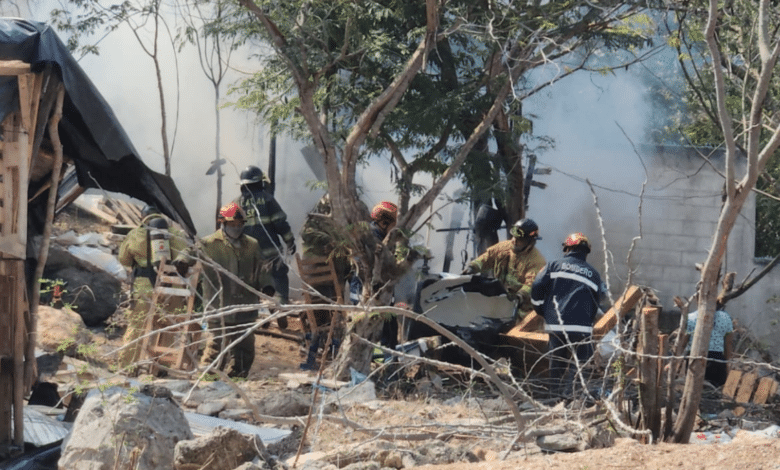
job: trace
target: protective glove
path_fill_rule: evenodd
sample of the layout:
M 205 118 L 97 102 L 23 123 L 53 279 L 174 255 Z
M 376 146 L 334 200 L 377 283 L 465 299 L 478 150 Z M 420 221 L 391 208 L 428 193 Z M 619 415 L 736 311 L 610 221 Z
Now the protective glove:
M 518 303 L 516 303 L 520 306 L 530 304 L 531 300 L 531 296 L 530 293 L 525 290 L 520 289 L 517 293 L 517 297 Z
M 295 254 L 296 252 L 296 245 L 294 241 L 288 244 L 287 245 L 287 254 L 291 256 Z
M 473 266 L 469 265 L 462 271 L 461 275 L 471 275 L 476 273 L 476 271 Z

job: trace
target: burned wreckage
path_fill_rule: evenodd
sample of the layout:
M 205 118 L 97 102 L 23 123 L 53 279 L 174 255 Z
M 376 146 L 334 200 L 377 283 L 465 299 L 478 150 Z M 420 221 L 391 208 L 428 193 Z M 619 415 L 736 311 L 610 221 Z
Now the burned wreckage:
M 436 322 L 463 340 L 478 351 L 488 352 L 494 349 L 499 343 L 501 333 L 505 333 L 514 325 L 517 315 L 515 302 L 509 299 L 505 289 L 498 280 L 479 275 L 459 275 L 448 273 L 436 273 L 419 282 L 415 294 L 413 310 Z M 411 321 L 404 328 L 404 338 L 411 341 L 440 334 L 432 328 L 420 322 Z M 458 358 L 458 353 L 454 351 L 446 357 L 461 363 L 466 358 Z

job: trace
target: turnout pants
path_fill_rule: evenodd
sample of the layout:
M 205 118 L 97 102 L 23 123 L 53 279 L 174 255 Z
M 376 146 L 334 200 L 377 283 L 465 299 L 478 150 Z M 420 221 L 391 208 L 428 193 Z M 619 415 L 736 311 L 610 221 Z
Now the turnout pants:
M 215 366 L 231 377 L 247 377 L 253 363 L 255 354 L 255 335 L 253 331 L 226 352 L 221 359 Z M 209 330 L 211 334 L 201 359 L 201 365 L 206 366 L 217 360 L 224 347 L 228 347 L 231 343 L 243 335 L 248 327 L 254 323 L 234 324 L 225 324 L 223 329 L 222 324 L 209 322 Z
M 549 332 L 548 352 L 549 362 L 550 392 L 554 395 L 571 395 L 577 378 L 577 362 L 581 368 L 593 355 L 592 341 L 590 333 L 577 333 Z

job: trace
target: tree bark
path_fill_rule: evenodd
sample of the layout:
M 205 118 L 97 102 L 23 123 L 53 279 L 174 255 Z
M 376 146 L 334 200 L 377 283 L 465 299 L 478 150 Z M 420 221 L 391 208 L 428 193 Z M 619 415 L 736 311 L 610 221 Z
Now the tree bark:
M 726 151 L 726 196 L 709 253 L 702 270 L 698 310 L 698 319 L 691 346 L 691 355 L 697 359 L 690 359 L 686 381 L 677 420 L 674 426 L 674 441 L 687 444 L 694 425 L 701 398 L 705 364 L 713 324 L 718 288 L 718 276 L 727 245 L 729 235 L 751 189 L 755 187 L 758 176 L 765 166 L 769 158 L 780 145 L 780 127 L 776 127 L 764 147 L 759 149 L 760 133 L 765 124 L 762 109 L 780 52 L 780 42 L 776 42 L 770 52 L 768 45 L 767 25 L 764 20 L 769 13 L 770 0 L 761 0 L 759 8 L 760 13 L 756 38 L 760 51 L 760 69 L 753 92 L 751 109 L 746 118 L 747 139 L 746 152 L 747 167 L 745 175 L 737 184 L 735 177 L 735 161 L 737 157 L 732 120 L 726 106 L 726 91 L 723 68 L 716 66 L 712 68 L 717 100 L 718 121 L 724 136 Z M 716 35 L 719 12 L 717 0 L 710 0 L 705 36 L 713 64 L 721 64 L 721 55 Z

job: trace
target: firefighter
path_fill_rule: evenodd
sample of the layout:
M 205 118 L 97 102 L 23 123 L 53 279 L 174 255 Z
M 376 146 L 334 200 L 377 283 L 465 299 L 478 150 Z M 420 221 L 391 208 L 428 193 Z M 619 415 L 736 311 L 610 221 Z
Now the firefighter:
M 220 208 L 217 219 L 221 227 L 212 234 L 200 240 L 197 249 L 192 249 L 181 255 L 175 261 L 177 269 L 184 270 L 195 262 L 196 250 L 202 251 L 208 258 L 236 276 L 247 285 L 260 292 L 274 294 L 267 289 L 273 282 L 268 272 L 263 270 L 264 266 L 257 240 L 245 234 L 246 218 L 242 209 L 234 201 Z M 245 287 L 210 265 L 208 259 L 203 262 L 205 279 L 201 279 L 204 302 L 212 304 L 205 307 L 221 308 L 236 305 L 256 304 L 260 298 Z M 203 354 L 201 365 L 208 365 L 215 361 L 224 348 L 245 333 L 247 327 L 254 323 L 258 316 L 258 311 L 254 309 L 227 314 L 221 318 L 208 319 L 208 329 L 211 334 Z M 255 351 L 254 333 L 250 333 L 235 346 L 228 351 L 216 366 L 232 377 L 247 377 L 254 359 Z
M 131 308 L 126 312 L 128 325 L 123 339 L 126 344 L 134 342 L 121 351 L 118 364 L 123 368 L 129 368 L 139 360 L 141 351 L 141 342 L 136 340 L 143 335 L 147 316 L 150 311 L 150 301 L 153 287 L 156 281 L 157 269 L 163 258 L 169 261 L 178 255 L 188 244 L 181 233 L 170 229 L 167 222 L 154 206 L 148 204 L 142 211 L 143 218 L 139 226 L 131 230 L 120 245 L 118 259 L 122 265 L 131 271 Z M 167 304 L 159 306 L 163 311 L 170 311 L 182 305 L 173 305 L 174 299 Z M 136 371 L 129 370 L 131 375 Z
M 241 196 L 234 200 L 242 209 L 246 215 L 246 223 L 244 227 L 244 233 L 258 240 L 258 251 L 261 258 L 268 268 L 273 278 L 276 294 L 282 304 L 289 303 L 289 282 L 288 275 L 289 269 L 283 258 L 283 253 L 280 239 L 285 243 L 288 255 L 293 255 L 296 250 L 294 235 L 287 220 L 287 216 L 273 196 L 263 188 L 266 183 L 270 183 L 266 175 L 256 166 L 249 166 L 240 173 Z M 287 325 L 279 325 L 283 328 Z M 283 323 L 287 320 L 281 319 Z
M 501 282 L 509 297 L 517 302 L 516 310 L 518 318 L 523 318 L 534 308 L 531 304 L 531 286 L 537 274 L 545 265 L 545 257 L 535 248 L 536 240 L 540 239 L 538 225 L 531 219 L 526 218 L 518 221 L 510 228 L 511 239 L 499 242 L 488 248 L 483 254 L 471 261 L 462 274 L 469 274 L 490 273 Z
M 374 206 L 370 214 L 371 221 L 370 224 L 370 230 L 377 242 L 376 248 L 381 249 L 381 243 L 390 231 L 395 227 L 397 219 L 397 205 L 389 201 L 383 201 Z M 362 282 L 354 271 L 350 281 L 350 299 L 353 304 L 358 304 L 362 293 Z
M 577 367 L 569 367 L 575 356 L 581 367 L 591 358 L 593 351 L 591 336 L 594 322 L 599 311 L 599 303 L 606 295 L 606 289 L 597 270 L 585 260 L 592 249 L 587 237 L 581 233 L 571 233 L 562 244 L 564 256 L 560 259 L 550 262 L 534 281 L 532 289 L 532 303 L 537 313 L 545 318 L 545 329 L 548 334 L 549 374 L 551 381 L 551 393 L 572 394 Z

